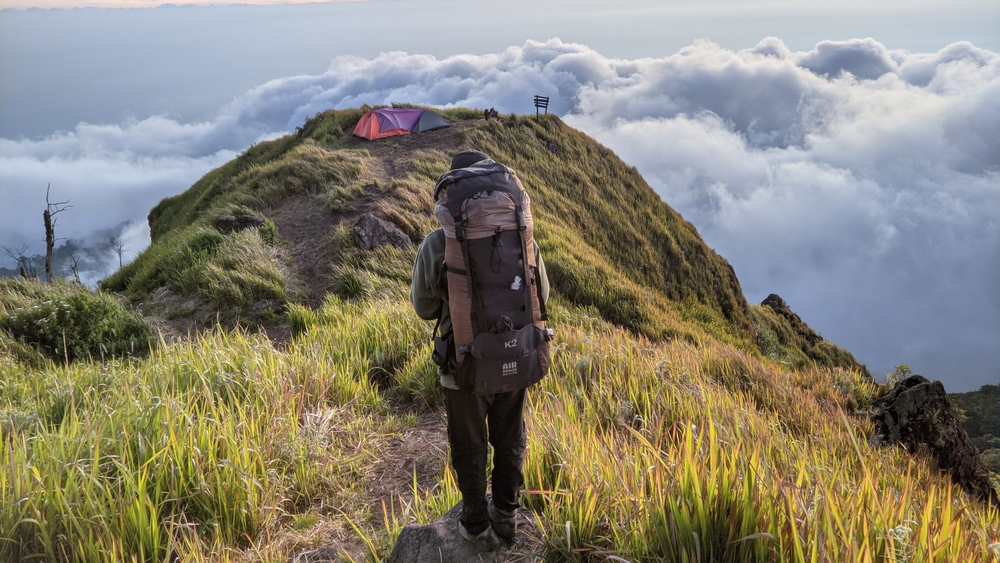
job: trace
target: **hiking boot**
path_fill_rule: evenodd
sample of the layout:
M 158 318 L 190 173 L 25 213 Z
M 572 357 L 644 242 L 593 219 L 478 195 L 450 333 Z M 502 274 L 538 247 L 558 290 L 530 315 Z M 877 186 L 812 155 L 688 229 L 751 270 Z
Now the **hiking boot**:
M 514 512 L 510 512 L 504 511 L 495 507 L 491 498 L 488 504 L 488 512 L 492 527 L 495 531 L 497 536 L 508 542 L 512 541 L 516 532 L 516 517 Z
M 492 552 L 498 550 L 501 544 L 500 540 L 497 536 L 492 527 L 487 526 L 485 530 L 476 535 L 469 533 L 461 522 L 459 522 L 459 532 L 462 537 L 469 542 L 480 552 Z

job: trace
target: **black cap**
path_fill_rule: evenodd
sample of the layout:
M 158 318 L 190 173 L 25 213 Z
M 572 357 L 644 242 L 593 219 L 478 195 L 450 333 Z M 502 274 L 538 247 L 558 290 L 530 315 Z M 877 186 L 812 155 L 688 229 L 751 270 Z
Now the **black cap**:
M 455 155 L 452 160 L 451 165 L 452 170 L 468 167 L 480 161 L 491 158 L 489 156 L 479 151 L 471 150 L 465 150 Z

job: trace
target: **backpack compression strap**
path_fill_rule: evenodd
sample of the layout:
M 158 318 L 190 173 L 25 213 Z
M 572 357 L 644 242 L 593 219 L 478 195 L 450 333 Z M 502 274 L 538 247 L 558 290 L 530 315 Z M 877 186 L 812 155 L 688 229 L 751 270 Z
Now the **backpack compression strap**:
M 485 310 L 478 288 L 473 281 L 473 274 L 469 256 L 468 240 L 465 235 L 464 222 L 460 212 L 454 216 L 454 224 L 457 241 L 461 244 L 469 295 L 470 299 L 472 303 L 478 305 L 478 314 L 476 315 L 479 319 L 480 331 L 482 333 L 488 332 Z
M 526 237 L 527 225 L 523 208 L 519 201 L 515 205 L 515 210 L 519 231 L 519 237 L 521 244 L 523 271 L 523 278 L 525 281 L 525 292 L 524 290 L 526 312 L 529 324 L 533 324 L 534 320 L 531 291 L 530 286 L 532 278 L 531 275 L 531 269 L 528 258 L 527 242 Z

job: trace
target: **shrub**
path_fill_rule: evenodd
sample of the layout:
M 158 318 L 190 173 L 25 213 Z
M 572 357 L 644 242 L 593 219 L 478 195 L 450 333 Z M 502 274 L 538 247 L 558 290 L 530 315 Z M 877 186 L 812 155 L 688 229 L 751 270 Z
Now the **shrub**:
M 263 241 L 269 245 L 274 246 L 278 245 L 280 238 L 275 223 L 270 219 L 265 219 L 264 225 L 258 228 L 258 233 Z
M 37 349 L 12 338 L 10 334 L 0 330 L 0 368 L 5 369 L 14 364 L 20 364 L 35 369 L 43 369 L 47 360 Z
M 234 310 L 245 311 L 258 302 L 268 300 L 278 303 L 285 303 L 284 277 L 273 260 L 271 250 L 256 230 L 249 229 L 228 235 L 217 249 L 215 255 L 209 258 L 201 268 L 192 268 L 189 272 L 193 293 L 210 302 L 225 315 Z
M 292 336 L 297 336 L 304 333 L 318 322 L 318 317 L 314 311 L 308 307 L 294 303 L 289 305 L 288 312 L 289 326 Z
M 0 327 L 21 343 L 36 347 L 40 352 L 51 359 L 71 362 L 75 360 L 93 358 L 120 358 L 146 355 L 154 341 L 152 328 L 148 323 L 124 309 L 115 299 L 105 294 L 94 294 L 83 290 L 69 295 L 60 295 L 16 309 L 0 317 Z

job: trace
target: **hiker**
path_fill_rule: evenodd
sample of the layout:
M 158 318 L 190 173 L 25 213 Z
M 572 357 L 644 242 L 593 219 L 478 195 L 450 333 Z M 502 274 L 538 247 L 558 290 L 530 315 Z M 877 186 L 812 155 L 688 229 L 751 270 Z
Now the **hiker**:
M 499 119 L 499 114 L 495 109 L 491 107 L 489 111 L 490 117 L 494 118 L 495 119 Z
M 487 121 L 489 121 L 492 116 L 491 111 L 487 109 L 484 109 L 484 119 Z
M 513 171 L 480 152 L 468 150 L 454 155 L 450 171 L 441 176 L 435 188 L 436 214 L 443 227 L 426 236 L 417 253 L 411 288 L 411 301 L 419 318 L 436 321 L 433 360 L 438 364 L 447 417 L 447 429 L 452 461 L 463 500 L 459 534 L 482 552 L 497 550 L 501 539 L 511 542 L 516 532 L 515 512 L 518 508 L 526 440 L 523 412 L 527 387 L 541 379 L 548 370 L 550 329 L 545 328 L 545 305 L 550 291 L 545 267 L 533 235 L 529 201 Z M 488 443 L 493 446 L 492 499 L 486 500 Z M 489 202 L 494 200 L 510 204 L 494 215 Z M 484 217 L 489 219 L 487 230 L 475 221 Z M 474 202 L 476 213 L 469 213 L 464 203 Z M 492 343 L 498 355 L 485 351 Z

